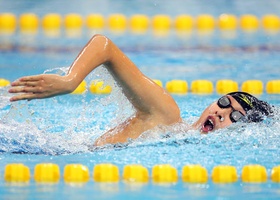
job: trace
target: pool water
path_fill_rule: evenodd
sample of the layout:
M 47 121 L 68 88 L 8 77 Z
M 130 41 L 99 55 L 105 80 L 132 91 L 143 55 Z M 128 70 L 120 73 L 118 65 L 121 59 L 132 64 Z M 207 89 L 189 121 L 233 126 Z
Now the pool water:
M 35 164 L 49 162 L 59 164 L 62 175 L 64 165 L 72 163 L 80 163 L 92 170 L 95 165 L 101 163 L 111 163 L 117 165 L 121 171 L 126 164 L 141 164 L 151 170 L 155 164 L 171 164 L 180 172 L 185 164 L 200 164 L 205 167 L 209 174 L 216 165 L 234 165 L 240 175 L 243 166 L 250 164 L 259 164 L 265 166 L 267 173 L 271 173 L 272 168 L 280 164 L 280 138 L 279 113 L 280 100 L 279 95 L 270 95 L 265 92 L 257 97 L 275 105 L 275 117 L 259 124 L 235 124 L 225 129 L 216 131 L 207 135 L 202 135 L 196 131 L 186 132 L 184 125 L 175 125 L 171 127 L 159 127 L 144 134 L 140 138 L 123 145 L 109 145 L 103 148 L 92 148 L 95 139 L 133 114 L 133 109 L 113 80 L 104 68 L 100 67 L 86 78 L 87 83 L 96 79 L 101 79 L 114 87 L 111 95 L 95 95 L 88 92 L 82 95 L 68 95 L 47 99 L 10 103 L 7 88 L 0 88 L 0 159 L 0 174 L 4 174 L 4 165 L 11 163 L 24 163 L 33 171 Z M 279 34 L 270 35 L 261 30 L 253 33 L 246 33 L 239 30 L 227 37 L 217 30 L 209 35 L 200 35 L 195 32 L 182 36 L 171 30 L 166 36 L 155 35 L 152 30 L 143 35 L 135 35 L 128 31 L 118 34 L 103 29 L 102 34 L 106 35 L 118 45 L 149 78 L 162 80 L 163 84 L 170 80 L 179 79 L 185 80 L 190 84 L 193 80 L 206 79 L 215 83 L 221 79 L 231 79 L 238 82 L 240 86 L 243 81 L 254 79 L 260 80 L 265 84 L 268 80 L 280 79 Z M 140 187 L 128 185 L 122 182 L 108 185 L 97 184 L 91 180 L 80 188 L 65 184 L 62 179 L 57 185 L 38 185 L 33 180 L 26 186 L 8 186 L 2 178 L 0 182 L 0 195 L 2 199 L 17 198 L 21 199 L 50 198 L 85 199 L 95 195 L 100 199 L 115 198 L 119 199 L 130 198 L 143 199 L 198 198 L 205 199 L 264 198 L 275 199 L 279 198 L 280 185 L 269 181 L 262 184 L 246 184 L 239 181 L 233 184 L 225 185 L 214 184 L 210 180 L 205 184 L 196 185 L 186 184 L 179 181 L 175 185 L 163 186 L 149 183 Z M 12 81 L 21 76 L 42 73 L 56 73 L 63 74 L 93 33 L 83 28 L 80 34 L 73 37 L 64 32 L 58 37 L 48 37 L 41 31 L 35 35 L 24 35 L 20 33 L 9 35 L 0 35 L 0 77 Z M 183 95 L 173 95 L 181 110 L 181 115 L 186 123 L 193 123 L 204 109 L 220 96 L 215 92 L 209 95 L 197 95 L 190 93 Z M 42 15 L 49 11 L 48 5 L 56 5 L 55 9 L 63 6 L 55 1 L 34 5 L 27 0 L 25 6 L 19 1 L 15 1 L 23 10 L 17 9 L 11 4 L 7 3 L 4 11 L 11 11 L 17 14 L 28 10 Z M 220 15 L 218 7 L 207 5 L 201 6 L 195 1 L 181 2 L 189 13 L 195 15 L 206 9 L 212 15 Z M 273 1 L 258 4 L 262 9 L 249 6 L 257 1 L 248 1 L 250 13 L 260 15 L 270 12 L 279 13 L 279 5 Z M 241 0 L 234 3 L 222 3 L 225 12 L 244 13 Z M 186 10 L 166 9 L 171 3 L 154 1 L 154 6 L 158 5 L 159 10 L 173 16 Z M 142 6 L 143 13 L 150 15 L 156 14 L 147 0 Z M 114 5 L 113 1 L 106 0 L 100 6 L 100 13 L 109 14 L 107 4 Z M 131 1 L 124 1 L 128 7 L 124 14 L 128 15 L 134 12 Z M 72 5 L 62 10 L 55 11 L 63 14 L 73 11 Z M 86 1 L 80 6 L 85 6 L 84 15 L 90 12 L 88 8 L 90 1 Z M 122 10 L 121 4 L 113 7 L 111 12 Z M 193 6 L 194 10 L 189 10 L 187 3 Z

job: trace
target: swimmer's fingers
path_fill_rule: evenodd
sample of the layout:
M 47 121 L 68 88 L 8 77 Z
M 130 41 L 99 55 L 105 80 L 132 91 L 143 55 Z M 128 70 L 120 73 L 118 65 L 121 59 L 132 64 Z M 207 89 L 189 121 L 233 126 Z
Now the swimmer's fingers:
M 11 83 L 12 86 L 36 86 L 40 81 L 41 79 L 42 81 L 42 76 L 40 75 L 36 75 L 38 76 L 29 76 L 23 77 Z
M 15 86 L 9 89 L 9 93 L 41 93 L 42 91 L 42 87 L 25 86 L 21 87 L 19 86 Z
M 31 87 L 26 86 L 22 87 L 13 87 L 9 89 L 9 92 L 12 93 L 21 93 L 21 94 L 11 97 L 10 100 L 11 102 L 16 101 L 23 100 L 40 99 L 45 97 L 46 96 L 51 96 L 44 94 L 47 92 L 42 92 L 42 88 L 40 87 Z
M 21 100 L 25 100 L 38 99 L 42 98 L 44 97 L 40 94 L 36 93 L 27 93 L 23 94 L 11 97 L 10 100 L 12 102 Z
M 73 91 L 76 87 L 76 85 L 72 83 L 73 79 L 68 80 L 68 77 L 54 74 L 44 74 L 40 75 L 23 77 L 17 80 L 10 85 L 12 86 L 9 90 L 10 93 L 24 93 L 11 98 L 11 101 L 14 101 L 28 99 L 38 99 L 51 97 L 55 96 L 69 93 Z
M 27 81 L 15 81 L 11 83 L 11 86 L 15 87 L 18 86 L 34 86 L 38 85 L 38 82 L 31 81 L 25 82 Z
M 45 77 L 43 76 L 47 76 L 42 74 L 40 75 L 28 76 L 22 77 L 18 80 L 23 81 L 38 81 L 43 79 Z
M 51 76 L 41 75 L 37 75 L 35 76 L 31 76 L 23 77 L 17 80 L 12 83 L 11 84 L 12 87 L 9 90 L 10 93 L 41 93 L 45 92 L 46 93 L 52 90 L 53 82 L 55 81 L 51 80 L 48 81 L 47 78 Z

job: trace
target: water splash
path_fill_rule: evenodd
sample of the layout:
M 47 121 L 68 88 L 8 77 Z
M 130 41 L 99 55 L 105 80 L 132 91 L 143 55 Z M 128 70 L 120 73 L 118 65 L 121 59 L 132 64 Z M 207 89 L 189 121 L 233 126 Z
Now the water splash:
M 259 163 L 270 168 L 280 162 L 280 137 L 279 108 L 275 107 L 273 118 L 268 118 L 262 123 L 243 124 L 237 123 L 225 129 L 218 130 L 207 135 L 202 135 L 197 131 L 187 131 L 188 127 L 186 123 L 191 124 L 196 120 L 203 108 L 214 100 L 216 96 L 203 97 L 195 96 L 174 96 L 182 111 L 182 115 L 186 122 L 167 127 L 163 126 L 146 132 L 137 139 L 124 144 L 108 145 L 102 148 L 95 148 L 93 152 L 91 146 L 97 138 L 109 129 L 114 127 L 133 114 L 134 110 L 105 68 L 100 68 L 93 74 L 89 75 L 88 80 L 101 79 L 113 86 L 112 95 L 100 96 L 90 94 L 80 95 L 70 95 L 41 100 L 16 102 L 12 104 L 8 102 L 9 94 L 5 91 L 1 91 L 0 128 L 0 151 L 11 153 L 45 154 L 50 155 L 64 154 L 89 153 L 93 158 L 90 162 L 94 163 L 105 162 L 114 162 L 120 165 L 135 163 L 140 163 L 150 168 L 156 163 L 170 163 L 179 169 L 186 164 L 194 164 L 198 163 L 205 166 L 210 170 L 217 164 L 228 164 L 236 166 L 239 171 L 246 164 Z M 63 68 L 56 73 L 65 72 Z
M 0 147 L 0 152 L 24 153 L 37 154 L 48 154 L 52 155 L 61 154 L 70 154 L 82 152 L 89 152 L 89 147 L 93 144 L 95 140 L 107 130 L 119 124 L 123 119 L 128 117 L 133 111 L 132 107 L 128 102 L 105 68 L 100 67 L 95 73 L 88 76 L 87 83 L 94 79 L 102 79 L 105 83 L 109 84 L 113 87 L 113 91 L 111 95 L 94 95 L 90 94 L 61 96 L 49 99 L 26 101 L 22 101 L 11 103 L 8 101 L 11 96 L 7 91 L 8 87 L 1 92 L 0 129 L 0 140 L 3 144 Z M 45 71 L 44 73 L 54 73 L 62 75 L 66 73 L 67 68 L 56 68 L 54 69 Z

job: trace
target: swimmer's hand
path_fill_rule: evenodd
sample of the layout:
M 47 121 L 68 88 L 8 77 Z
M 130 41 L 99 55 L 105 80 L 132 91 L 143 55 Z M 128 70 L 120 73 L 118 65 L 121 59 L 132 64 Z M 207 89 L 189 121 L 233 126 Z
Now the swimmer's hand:
M 10 85 L 12 86 L 9 90 L 10 93 L 21 93 L 17 95 L 10 98 L 10 101 L 26 100 L 37 99 L 47 98 L 72 92 L 75 88 L 69 79 L 65 76 L 61 76 L 54 74 L 41 74 L 43 75 L 39 75 L 23 77 L 15 81 Z

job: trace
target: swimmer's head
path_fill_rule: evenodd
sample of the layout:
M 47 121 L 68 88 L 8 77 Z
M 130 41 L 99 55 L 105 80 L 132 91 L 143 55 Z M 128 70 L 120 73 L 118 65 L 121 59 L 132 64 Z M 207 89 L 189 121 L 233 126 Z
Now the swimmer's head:
M 243 92 L 233 92 L 227 94 L 223 96 L 206 108 L 202 114 L 199 119 L 193 126 L 198 129 L 203 133 L 207 133 L 219 129 L 224 128 L 236 122 L 244 122 L 248 123 L 253 122 L 260 122 L 264 120 L 266 116 L 270 116 L 273 114 L 272 107 L 266 102 L 262 101 L 255 97 L 247 93 Z
M 273 115 L 272 107 L 266 102 L 261 100 L 260 100 L 254 96 L 245 92 L 234 92 L 226 94 L 234 98 L 242 107 L 245 111 L 246 113 L 244 122 L 261 122 L 266 116 L 270 116 Z

